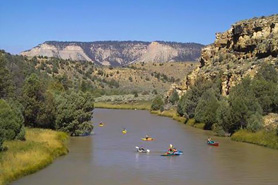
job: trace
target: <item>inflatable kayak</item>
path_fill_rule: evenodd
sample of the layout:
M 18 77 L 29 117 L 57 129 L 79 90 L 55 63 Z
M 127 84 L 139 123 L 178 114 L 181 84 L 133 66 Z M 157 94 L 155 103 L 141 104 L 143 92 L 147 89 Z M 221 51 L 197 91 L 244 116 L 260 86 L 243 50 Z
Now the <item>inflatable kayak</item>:
M 178 156 L 183 154 L 183 152 L 181 151 L 177 151 L 172 153 L 168 152 L 167 152 L 161 155 L 162 156 Z
M 127 133 L 127 130 L 123 130 L 122 133 L 125 134 Z
M 219 146 L 219 143 L 217 142 L 211 141 L 209 142 L 208 140 L 207 144 L 211 146 Z
M 149 153 L 151 151 L 148 149 L 141 148 L 137 146 L 134 148 L 136 148 L 138 153 Z
M 150 138 L 140 138 L 144 141 L 153 141 L 155 139 L 148 137 Z

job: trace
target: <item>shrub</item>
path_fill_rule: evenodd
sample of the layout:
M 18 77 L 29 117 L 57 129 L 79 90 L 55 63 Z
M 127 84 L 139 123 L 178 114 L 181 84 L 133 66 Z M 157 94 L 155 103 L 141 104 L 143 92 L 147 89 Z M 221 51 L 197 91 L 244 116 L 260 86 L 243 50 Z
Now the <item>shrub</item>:
M 134 94 L 134 97 L 138 97 L 138 93 L 136 91 Z
M 159 108 L 160 112 L 162 112 L 164 111 L 164 106 L 160 106 L 160 110 Z
M 219 103 L 219 107 L 217 108 L 216 115 L 217 127 L 222 129 L 223 130 L 227 132 L 230 132 L 230 130 L 232 127 L 233 123 L 231 115 L 231 109 L 227 101 L 225 100 L 221 100 Z
M 169 101 L 173 106 L 177 101 L 178 103 L 179 97 L 179 96 L 176 90 L 174 90 L 174 91 L 170 97 L 169 100 Z
M 151 110 L 160 110 L 160 108 L 164 105 L 162 97 L 159 95 L 157 96 L 156 96 L 154 100 L 152 102 L 151 106 Z
M 218 107 L 218 101 L 215 95 L 215 93 L 213 89 L 209 89 L 204 93 L 199 101 L 195 111 L 195 118 L 197 122 L 201 122 L 205 123 L 205 129 L 211 129 L 212 124 L 215 123 L 216 118 L 216 114 L 215 113 Z
M 93 126 L 91 122 L 92 116 L 92 110 L 94 109 L 93 100 L 92 96 L 87 93 L 85 94 L 81 92 L 77 93 L 73 91 L 69 93 L 63 93 L 60 95 L 56 97 L 56 101 L 55 101 L 57 109 L 56 112 L 56 118 L 55 125 L 56 129 L 69 133 L 72 136 L 76 136 L 90 134 L 93 128 Z
M 18 115 L 18 114 L 5 100 L 1 99 L 0 100 L 0 145 L 0 151 L 3 150 L 2 145 L 5 140 L 13 140 L 18 138 L 19 139 L 24 139 L 24 129 L 22 116 Z
M 257 112 L 256 113 L 251 115 L 249 119 L 248 117 L 247 124 L 247 130 L 252 131 L 250 132 L 255 132 L 261 129 L 262 127 L 263 119 L 261 114 Z

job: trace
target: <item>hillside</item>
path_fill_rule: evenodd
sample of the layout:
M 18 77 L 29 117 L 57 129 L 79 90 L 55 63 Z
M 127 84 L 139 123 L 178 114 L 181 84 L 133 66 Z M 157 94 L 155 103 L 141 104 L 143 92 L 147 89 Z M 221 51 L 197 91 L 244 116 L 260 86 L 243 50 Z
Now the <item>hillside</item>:
M 10 71 L 18 89 L 19 92 L 23 83 L 24 79 L 32 73 L 35 73 L 41 76 L 45 79 L 56 79 L 67 87 L 91 92 L 98 96 L 105 94 L 127 94 L 137 92 L 147 94 L 151 93 L 155 90 L 160 93 L 164 93 L 169 89 L 171 84 L 175 82 L 178 83 L 183 78 L 184 74 L 187 74 L 196 67 L 196 62 L 188 62 L 184 63 L 180 62 L 166 63 L 135 63 L 124 67 L 100 66 L 87 61 L 79 61 L 65 60 L 57 58 L 37 57 L 31 57 L 33 58 L 15 55 L 11 55 L 1 50 L 0 54 L 6 62 L 6 66 Z
M 81 62 L 77 61 L 65 60 L 55 58 L 35 57 L 30 61 L 40 73 L 44 73 L 51 77 L 64 78 L 68 79 L 72 85 L 77 84 L 81 84 L 83 90 L 90 90 L 97 91 L 101 93 L 127 94 L 135 91 L 140 92 L 150 93 L 155 89 L 160 93 L 167 91 L 173 82 L 178 82 L 182 79 L 184 74 L 188 73 L 195 68 L 196 64 L 195 62 L 179 63 L 178 62 L 172 63 L 137 63 L 123 67 L 110 67 L 95 65 L 93 63 L 86 61 Z
M 51 41 L 47 41 L 27 51 L 22 52 L 21 55 L 28 56 L 40 56 L 55 57 L 57 58 L 92 62 L 96 64 L 116 66 L 120 66 L 127 65 L 131 63 L 140 62 L 175 62 L 196 61 L 200 56 L 201 49 L 203 45 L 195 43 L 187 43 L 167 42 L 157 41 L 153 42 L 133 41 L 108 41 L 86 42 L 67 42 Z
M 277 69 L 278 60 L 277 56 L 278 52 L 278 15 L 272 15 L 274 16 L 256 18 L 240 21 L 232 25 L 230 29 L 223 33 L 217 33 L 215 42 L 213 44 L 209 45 L 202 49 L 201 56 L 198 67 L 188 75 L 185 78 L 179 85 L 173 85 L 167 94 L 170 95 L 176 88 L 180 95 L 186 92 L 189 88 L 195 84 L 196 80 L 200 77 L 204 79 L 213 79 L 220 75 L 222 83 L 222 95 L 228 95 L 231 88 L 240 82 L 244 77 L 249 76 L 253 77 L 264 63 L 274 64 Z

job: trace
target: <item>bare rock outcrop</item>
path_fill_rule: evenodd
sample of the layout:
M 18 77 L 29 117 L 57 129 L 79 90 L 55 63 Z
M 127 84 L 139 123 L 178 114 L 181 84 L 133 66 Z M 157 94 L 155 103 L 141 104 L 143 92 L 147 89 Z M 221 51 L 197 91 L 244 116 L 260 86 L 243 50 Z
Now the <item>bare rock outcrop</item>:
M 186 77 L 180 86 L 176 86 L 169 90 L 169 92 L 176 88 L 177 89 L 183 86 L 183 92 L 179 94 L 185 93 L 195 82 L 198 77 L 202 77 L 204 79 L 212 79 L 220 75 L 222 82 L 222 92 L 224 96 L 229 94 L 229 89 L 241 81 L 241 79 L 248 75 L 252 78 L 263 63 L 271 63 L 278 67 L 278 57 L 277 59 L 278 51 L 278 15 L 271 15 L 273 16 L 265 17 L 255 18 L 238 22 L 233 25 L 229 30 L 223 33 L 216 33 L 216 39 L 214 43 L 203 48 L 202 51 L 200 61 L 200 66 L 194 70 L 188 75 Z

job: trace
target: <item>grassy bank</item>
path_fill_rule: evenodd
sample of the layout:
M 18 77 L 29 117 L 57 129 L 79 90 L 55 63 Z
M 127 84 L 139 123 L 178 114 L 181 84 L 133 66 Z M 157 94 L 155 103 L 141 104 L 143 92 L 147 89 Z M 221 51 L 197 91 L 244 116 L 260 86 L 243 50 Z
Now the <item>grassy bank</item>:
M 95 108 L 99 108 L 114 109 L 131 109 L 146 110 L 150 110 L 151 104 L 151 102 L 147 101 L 140 101 L 138 102 L 131 102 L 127 103 L 123 102 L 95 102 L 94 104 Z
M 237 141 L 250 143 L 267 147 L 275 149 L 278 149 L 278 137 L 274 131 L 272 132 L 268 132 L 264 130 L 259 131 L 255 133 L 250 132 L 244 129 L 241 129 L 232 135 L 232 140 Z
M 45 129 L 26 129 L 26 141 L 8 141 L 4 143 L 4 146 L 8 147 L 8 150 L 0 153 L 0 185 L 6 184 L 21 177 L 35 172 L 43 168 L 49 164 L 57 157 L 65 154 L 69 151 L 66 146 L 66 142 L 68 141 L 68 135 L 64 133 Z
M 166 110 L 162 112 L 158 111 L 151 111 L 152 114 L 155 114 L 160 116 L 169 117 L 179 122 L 184 123 L 186 122 L 186 118 L 178 116 L 176 112 L 177 111 L 173 109 L 171 110 Z

